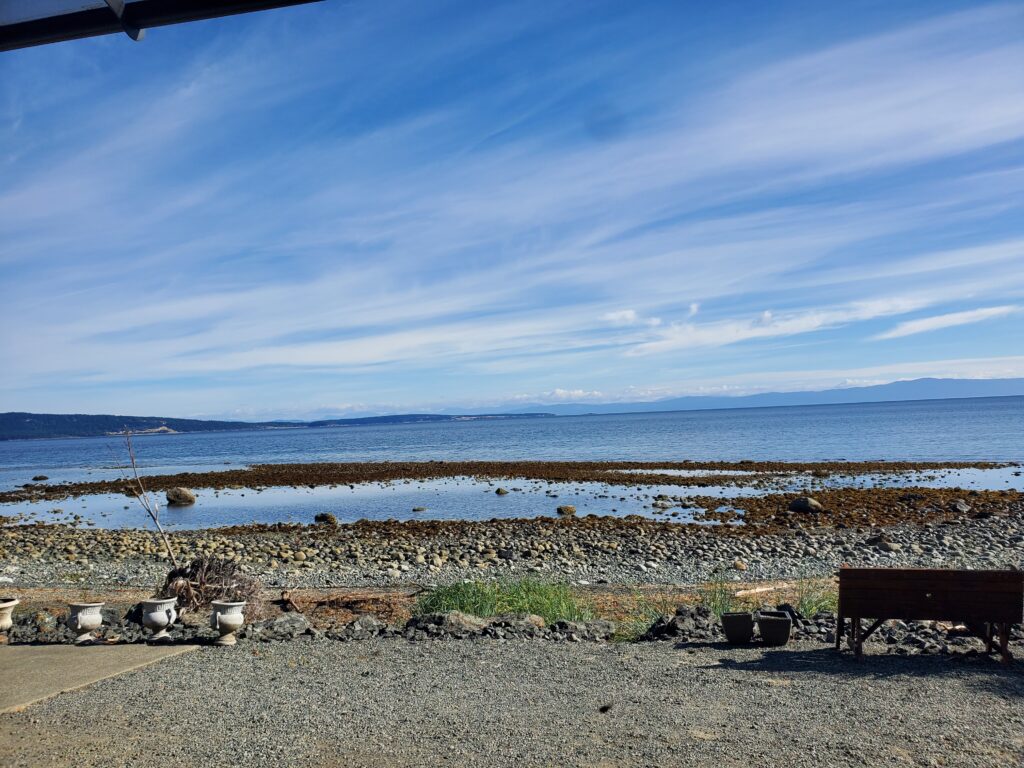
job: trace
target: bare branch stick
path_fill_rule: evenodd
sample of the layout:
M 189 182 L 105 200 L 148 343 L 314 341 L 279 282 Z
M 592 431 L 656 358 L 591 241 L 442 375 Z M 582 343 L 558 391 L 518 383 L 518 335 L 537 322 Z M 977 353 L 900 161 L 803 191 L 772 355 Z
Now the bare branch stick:
M 180 567 L 168 536 L 160 521 L 160 509 L 158 500 L 151 499 L 145 488 L 138 470 L 136 458 L 131 437 L 131 431 L 126 429 L 125 434 L 125 439 L 131 467 L 134 477 L 136 487 L 132 487 L 132 491 L 140 504 L 153 521 L 163 539 L 165 547 L 175 569 Z

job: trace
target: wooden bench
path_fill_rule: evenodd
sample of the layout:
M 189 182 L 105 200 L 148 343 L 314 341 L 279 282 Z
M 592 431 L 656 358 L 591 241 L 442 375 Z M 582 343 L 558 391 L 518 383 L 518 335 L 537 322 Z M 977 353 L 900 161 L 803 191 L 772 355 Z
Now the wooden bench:
M 1010 626 L 1024 620 L 1024 572 L 1012 570 L 961 570 L 910 568 L 844 568 L 839 569 L 839 592 L 836 649 L 840 648 L 842 638 L 846 631 L 846 619 L 851 621 L 848 641 L 857 658 L 861 658 L 863 642 L 886 620 L 925 621 L 945 621 L 961 623 L 984 641 L 988 652 L 992 653 L 996 634 L 1003 663 L 1009 663 L 1012 658 L 1008 650 Z M 875 619 L 865 632 L 861 619 Z

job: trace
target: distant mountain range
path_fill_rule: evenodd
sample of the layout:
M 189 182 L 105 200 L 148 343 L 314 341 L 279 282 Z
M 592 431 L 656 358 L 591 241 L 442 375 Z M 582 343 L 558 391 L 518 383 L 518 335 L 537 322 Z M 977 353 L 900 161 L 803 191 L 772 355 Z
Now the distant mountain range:
M 743 396 L 688 396 L 643 402 L 589 403 L 578 403 L 551 405 L 533 404 L 522 406 L 523 411 L 541 411 L 557 415 L 573 415 L 700 410 L 860 403 L 873 402 L 1012 396 L 1024 396 L 1024 378 L 996 379 L 953 379 L 923 378 L 878 385 L 814 391 L 765 393 Z
M 501 420 L 550 417 L 552 414 L 534 413 L 465 415 L 417 414 L 390 415 L 358 418 L 342 418 L 306 422 L 284 421 L 258 422 L 227 421 L 108 415 L 62 414 L 37 414 L 21 412 L 0 413 L 0 440 L 69 437 L 88 437 L 123 434 L 127 431 L 137 434 L 233 431 L 248 430 L 298 429 L 389 424 L 405 424 L 427 422 L 447 422 L 481 420 Z
M 550 405 L 536 404 L 521 407 L 514 412 L 474 414 L 405 414 L 307 421 L 283 421 L 253 422 L 103 415 L 63 414 L 38 414 L 19 412 L 0 413 L 0 440 L 67 437 L 86 437 L 121 434 L 126 430 L 136 433 L 167 433 L 315 428 L 432 422 L 541 418 L 555 416 L 817 405 L 919 400 L 1017 396 L 1024 396 L 1024 378 L 1006 379 L 945 379 L 925 378 L 873 386 L 845 388 L 811 392 L 766 393 L 744 396 L 689 396 L 645 402 L 579 403 Z

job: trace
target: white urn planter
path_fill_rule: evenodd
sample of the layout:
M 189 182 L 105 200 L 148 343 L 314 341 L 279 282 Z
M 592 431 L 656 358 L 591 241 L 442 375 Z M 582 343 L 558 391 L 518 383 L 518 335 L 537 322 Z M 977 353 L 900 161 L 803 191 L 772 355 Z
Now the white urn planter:
M 105 603 L 101 602 L 95 603 L 71 603 L 68 625 L 79 634 L 75 640 L 75 644 L 84 644 L 92 641 L 92 633 L 101 626 L 103 620 L 101 610 Z
M 218 630 L 219 636 L 214 644 L 222 646 L 233 646 L 236 642 L 235 633 L 244 625 L 244 612 L 245 602 L 211 601 L 212 610 L 210 622 L 211 628 Z
M 14 608 L 21 602 L 18 599 L 9 597 L 0 597 L 0 633 L 5 633 L 11 629 L 13 625 L 12 613 Z
M 150 642 L 169 639 L 168 630 L 178 616 L 176 608 L 177 600 L 173 598 L 154 598 L 142 601 L 142 624 L 155 633 L 149 638 Z

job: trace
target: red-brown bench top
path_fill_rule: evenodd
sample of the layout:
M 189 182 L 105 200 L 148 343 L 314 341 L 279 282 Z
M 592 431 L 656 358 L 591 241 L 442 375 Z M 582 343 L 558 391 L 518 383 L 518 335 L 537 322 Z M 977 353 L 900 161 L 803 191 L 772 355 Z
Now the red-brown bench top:
M 1024 618 L 1024 572 L 1011 570 L 962 570 L 919 568 L 856 568 L 844 567 L 839 570 L 839 611 L 842 616 L 880 619 L 937 620 L 972 622 L 1021 623 Z

